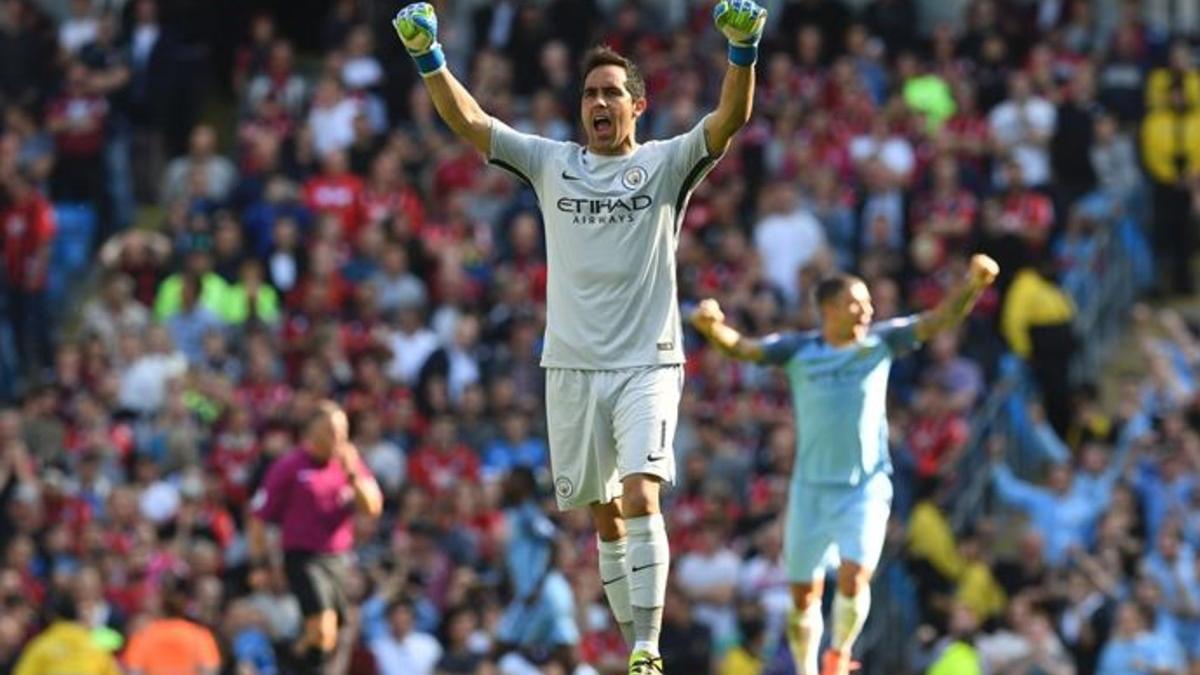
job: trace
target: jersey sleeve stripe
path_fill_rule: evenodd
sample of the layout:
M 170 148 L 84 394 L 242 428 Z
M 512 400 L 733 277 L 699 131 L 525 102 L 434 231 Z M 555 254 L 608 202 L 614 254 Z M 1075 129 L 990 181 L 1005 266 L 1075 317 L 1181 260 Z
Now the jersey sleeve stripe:
M 710 166 L 714 164 L 718 158 L 705 155 L 692 169 L 687 175 L 681 186 L 675 203 L 677 228 L 683 221 L 683 210 L 684 204 L 690 194 L 695 188 L 700 178 Z
M 493 158 L 488 160 L 488 163 L 503 169 L 511 173 L 531 187 L 533 187 L 533 183 L 528 176 L 527 176 L 515 166 L 503 160 Z

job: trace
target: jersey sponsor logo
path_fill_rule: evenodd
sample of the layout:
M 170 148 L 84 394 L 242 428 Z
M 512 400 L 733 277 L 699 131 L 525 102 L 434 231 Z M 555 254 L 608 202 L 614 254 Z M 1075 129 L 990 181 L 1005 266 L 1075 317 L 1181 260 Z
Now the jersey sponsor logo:
M 642 186 L 646 181 L 647 177 L 647 172 L 642 166 L 634 166 L 626 170 L 622 176 L 622 183 L 628 190 L 636 190 Z
M 635 224 L 639 212 L 649 209 L 653 204 L 653 199 L 647 195 L 636 195 L 628 198 L 603 198 L 591 199 L 563 197 L 556 202 L 557 209 L 564 214 L 571 214 L 573 224 L 590 225 L 623 224 Z

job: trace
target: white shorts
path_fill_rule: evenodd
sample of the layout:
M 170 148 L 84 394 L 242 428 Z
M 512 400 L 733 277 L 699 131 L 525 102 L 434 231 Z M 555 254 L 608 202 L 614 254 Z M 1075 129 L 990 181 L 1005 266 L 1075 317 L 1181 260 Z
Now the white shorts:
M 605 371 L 546 369 L 546 403 L 551 466 L 558 506 L 563 510 L 612 501 L 623 495 L 621 479 L 633 474 L 650 474 L 672 484 L 675 479 L 674 439 L 684 378 L 682 365 L 667 365 Z

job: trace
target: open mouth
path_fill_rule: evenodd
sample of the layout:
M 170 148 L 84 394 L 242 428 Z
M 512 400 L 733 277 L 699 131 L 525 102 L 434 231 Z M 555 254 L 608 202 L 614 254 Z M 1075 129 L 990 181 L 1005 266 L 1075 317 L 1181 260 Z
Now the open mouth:
M 592 121 L 594 130 L 599 133 L 606 133 L 611 131 L 613 124 L 611 119 L 605 114 L 601 113 L 594 116 Z

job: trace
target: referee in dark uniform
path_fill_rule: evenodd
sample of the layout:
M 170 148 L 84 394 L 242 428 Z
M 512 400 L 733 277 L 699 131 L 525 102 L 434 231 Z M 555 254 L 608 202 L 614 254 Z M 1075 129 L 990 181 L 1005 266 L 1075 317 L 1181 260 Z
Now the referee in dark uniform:
M 307 423 L 302 444 L 273 463 L 253 499 L 247 529 L 251 565 L 263 565 L 268 559 L 266 524 L 278 525 L 281 530 L 283 563 L 290 589 L 298 600 L 305 622 L 303 635 L 297 648 L 305 673 L 320 674 L 337 647 L 339 622 L 344 621 L 348 607 L 343 584 L 348 575 L 349 553 L 353 546 L 353 517 L 357 511 L 379 517 L 384 501 L 378 484 L 353 444 L 348 441 L 348 418 L 342 409 L 333 402 L 323 401 Z

